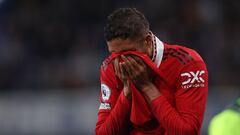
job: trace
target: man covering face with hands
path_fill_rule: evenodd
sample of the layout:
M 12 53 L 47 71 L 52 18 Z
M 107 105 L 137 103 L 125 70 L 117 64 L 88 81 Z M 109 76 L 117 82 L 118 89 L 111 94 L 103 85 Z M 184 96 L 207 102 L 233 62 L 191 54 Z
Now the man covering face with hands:
M 115 58 L 114 62 L 115 72 L 116 76 L 121 79 L 124 85 L 124 95 L 128 98 L 130 99 L 131 97 L 132 92 L 131 91 L 130 82 L 132 82 L 137 88 L 143 92 L 147 92 L 147 86 L 155 87 L 154 86 L 152 83 L 153 77 L 155 76 L 151 75 L 151 70 L 139 57 L 135 56 L 130 56 L 120 55 L 120 57 L 122 60 L 120 63 L 119 58 Z M 160 93 L 156 88 L 155 90 L 155 94 L 152 94 L 152 96 L 159 96 L 160 94 Z M 155 98 L 156 97 L 145 97 L 147 98 L 149 102 Z M 153 91 L 149 92 L 152 93 L 152 92 Z
M 121 8 L 116 10 L 108 16 L 104 32 L 107 43 L 108 49 L 111 55 L 105 59 L 101 66 L 100 73 L 101 88 L 100 99 L 100 104 L 96 126 L 96 134 L 101 135 L 126 135 L 128 134 L 135 135 L 200 135 L 200 130 L 202 123 L 205 107 L 208 88 L 208 73 L 204 61 L 196 51 L 179 45 L 169 45 L 159 40 L 150 30 L 148 21 L 142 13 L 133 8 Z

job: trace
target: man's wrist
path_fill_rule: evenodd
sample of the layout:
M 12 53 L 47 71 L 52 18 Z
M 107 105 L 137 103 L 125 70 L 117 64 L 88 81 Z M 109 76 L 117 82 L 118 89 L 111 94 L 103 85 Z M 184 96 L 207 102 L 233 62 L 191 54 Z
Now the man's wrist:
M 144 83 L 146 84 L 142 85 L 141 90 L 143 93 L 148 93 L 155 85 L 151 82 L 147 82 L 149 83 Z
M 149 103 L 161 95 L 161 94 L 154 84 L 150 82 L 151 83 L 147 83 L 147 84 L 143 86 L 141 90 L 143 94 Z
M 123 88 L 124 96 L 129 100 L 131 100 L 132 94 L 131 96 L 131 91 L 129 87 L 125 87 Z

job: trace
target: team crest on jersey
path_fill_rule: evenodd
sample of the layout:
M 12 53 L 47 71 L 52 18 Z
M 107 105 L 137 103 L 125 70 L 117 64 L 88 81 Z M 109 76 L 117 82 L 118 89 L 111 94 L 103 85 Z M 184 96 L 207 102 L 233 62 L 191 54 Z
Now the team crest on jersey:
M 105 101 L 109 100 L 111 94 L 111 90 L 109 88 L 106 84 L 101 84 L 101 90 L 102 96 L 102 100 Z

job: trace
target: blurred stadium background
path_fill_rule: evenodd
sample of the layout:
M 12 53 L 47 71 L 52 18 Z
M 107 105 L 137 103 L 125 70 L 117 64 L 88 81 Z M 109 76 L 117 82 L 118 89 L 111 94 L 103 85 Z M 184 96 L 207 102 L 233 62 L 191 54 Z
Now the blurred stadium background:
M 206 113 L 201 135 L 207 135 L 207 129 L 210 119 L 232 101 L 240 94 L 239 86 L 240 68 L 240 0 L 234 0 L 130 0 L 119 0 L 119 1 L 107 0 L 0 0 L 0 135 L 70 135 L 79 134 L 86 135 L 94 134 L 95 123 L 97 115 L 98 106 L 99 82 L 99 69 L 101 62 L 108 54 L 103 35 L 103 29 L 106 17 L 110 13 L 115 9 L 119 7 L 135 7 L 144 13 L 149 20 L 153 32 L 162 40 L 169 43 L 178 43 L 196 49 L 203 57 L 208 65 L 209 75 L 209 94 Z

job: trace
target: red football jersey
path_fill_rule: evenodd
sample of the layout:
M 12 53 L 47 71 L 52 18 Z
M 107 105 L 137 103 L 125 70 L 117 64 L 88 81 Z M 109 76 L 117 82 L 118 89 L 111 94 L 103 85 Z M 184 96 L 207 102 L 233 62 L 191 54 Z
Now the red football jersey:
M 109 56 L 102 64 L 100 71 L 101 88 L 100 99 L 100 104 L 96 126 L 96 134 L 101 135 L 128 135 L 126 134 L 136 135 L 200 135 L 200 129 L 202 124 L 206 101 L 208 88 L 208 72 L 205 64 L 203 60 L 197 52 L 191 49 L 182 46 L 174 45 L 169 45 L 160 41 L 156 36 L 155 38 L 154 52 L 152 60 L 163 74 L 165 80 L 164 82 L 160 79 L 156 78 L 154 81 L 155 86 L 157 87 L 161 94 L 161 95 L 152 101 L 149 106 L 153 115 L 152 119 L 144 124 L 139 126 L 134 124 L 130 121 L 131 103 L 124 95 L 122 90 L 123 86 L 122 82 L 115 76 L 113 64 L 111 62 Z

